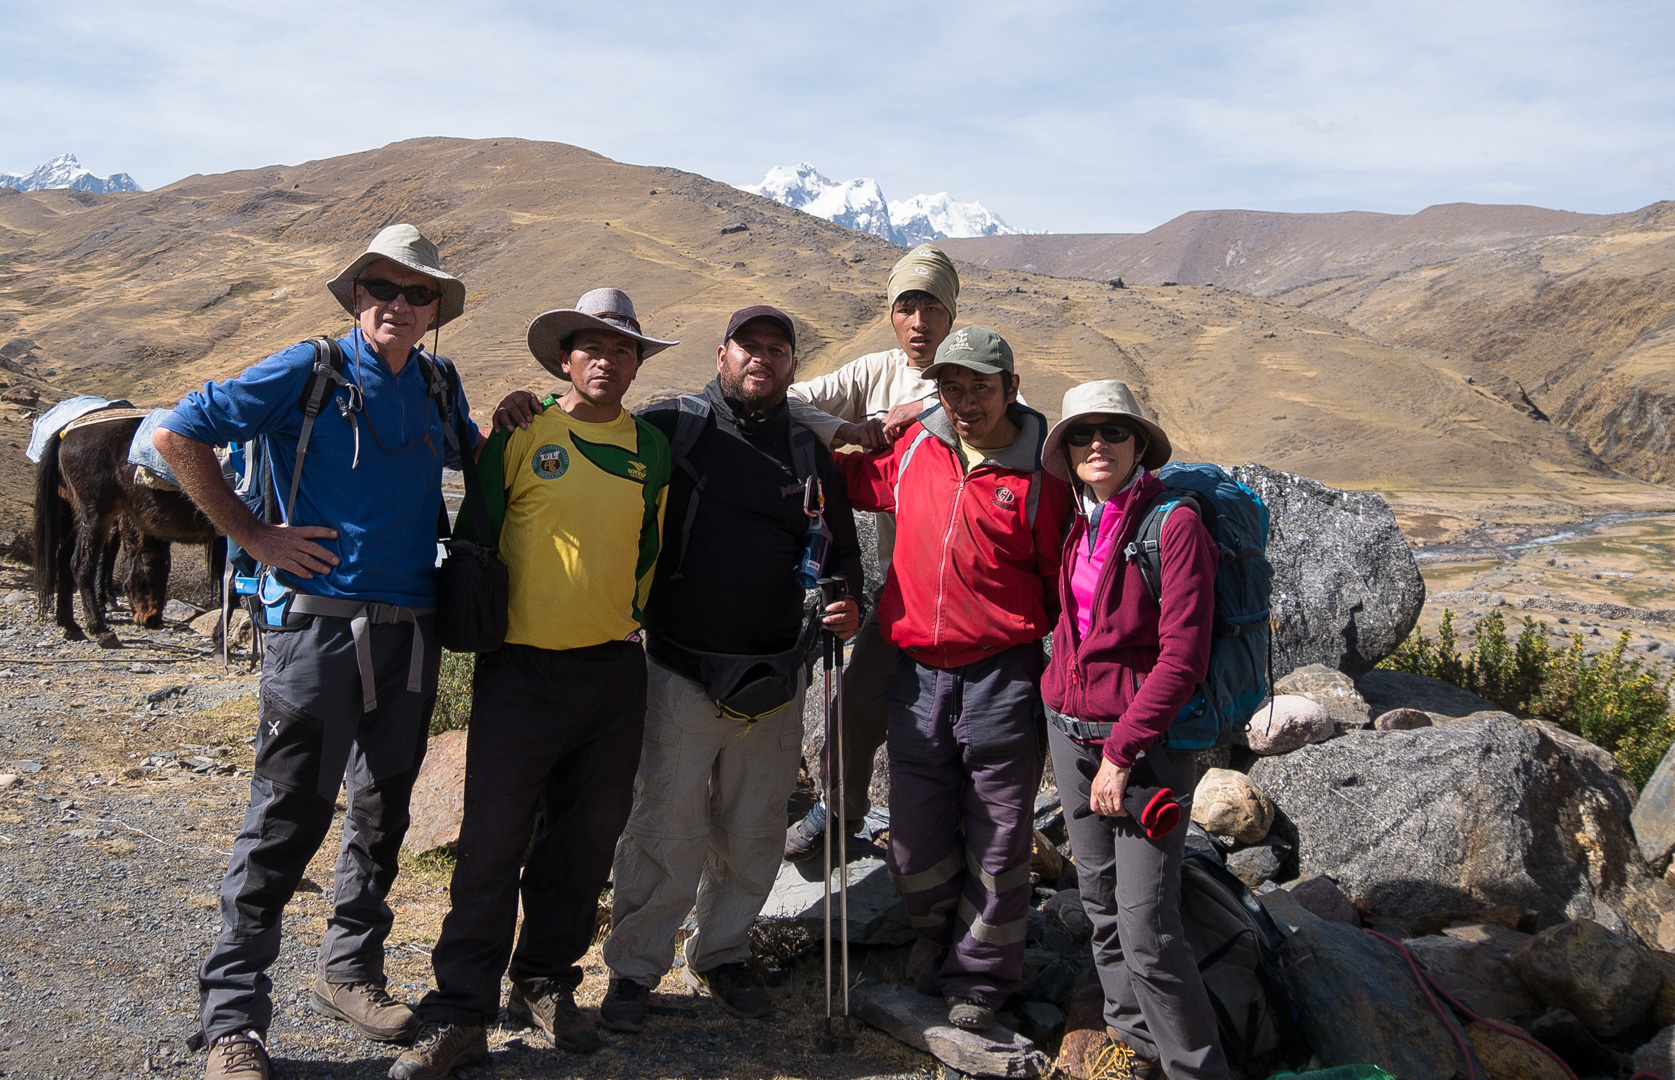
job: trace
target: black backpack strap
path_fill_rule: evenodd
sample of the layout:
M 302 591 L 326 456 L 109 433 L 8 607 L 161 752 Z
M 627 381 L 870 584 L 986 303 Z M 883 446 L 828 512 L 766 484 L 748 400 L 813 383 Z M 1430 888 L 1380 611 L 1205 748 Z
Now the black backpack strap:
M 790 448 L 795 472 L 799 481 L 804 482 L 811 477 L 817 476 L 817 461 L 815 453 L 816 438 L 813 432 L 792 419 L 790 423 Z
M 1155 602 L 1161 603 L 1161 533 L 1170 513 L 1179 506 L 1189 505 L 1202 516 L 1201 504 L 1195 493 L 1174 489 L 1167 489 L 1148 506 L 1134 540 L 1125 548 L 1123 554 L 1129 561 L 1138 563 L 1142 576 Z
M 710 419 L 710 405 L 705 398 L 695 395 L 682 395 L 678 400 L 678 411 L 674 436 L 670 443 L 673 463 L 688 475 L 693 483 L 682 525 L 680 555 L 671 578 L 678 581 L 681 577 L 689 538 L 696 515 L 702 491 L 708 479 L 700 475 L 690 460 L 689 455 Z
M 340 386 L 352 387 L 358 397 L 358 386 L 343 375 L 344 357 L 341 347 L 336 340 L 323 337 L 309 339 L 315 355 L 312 373 L 299 402 L 304 418 L 299 435 L 296 459 L 290 488 L 284 509 L 284 522 L 291 521 L 307 449 L 315 419 Z M 358 403 L 351 403 L 351 410 L 358 409 Z

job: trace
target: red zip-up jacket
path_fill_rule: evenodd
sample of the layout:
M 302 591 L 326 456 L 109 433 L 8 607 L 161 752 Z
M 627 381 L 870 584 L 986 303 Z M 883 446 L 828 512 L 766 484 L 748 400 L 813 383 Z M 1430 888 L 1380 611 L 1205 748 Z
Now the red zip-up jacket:
M 859 509 L 896 513 L 895 551 L 877 610 L 884 636 L 919 662 L 944 669 L 960 666 L 1046 635 L 1058 613 L 1058 580 L 1064 527 L 1071 513 L 1069 485 L 1038 468 L 1048 424 L 1039 412 L 1014 404 L 1007 414 L 1021 432 L 1013 444 L 966 472 L 951 425 L 939 405 L 930 408 L 889 448 L 864 454 L 834 454 L 843 471 L 852 503 Z M 1033 530 L 1026 525 L 1031 478 L 1040 486 Z
M 1078 511 L 1066 539 L 1059 585 L 1062 610 L 1054 632 L 1052 654 L 1042 681 L 1043 700 L 1056 711 L 1083 722 L 1114 724 L 1103 744 L 1103 756 L 1119 766 L 1130 767 L 1167 729 L 1208 672 L 1214 609 L 1214 583 L 1219 551 L 1194 510 L 1184 506 L 1168 514 L 1160 538 L 1162 604 L 1154 600 L 1137 563 L 1124 557 L 1123 551 L 1136 536 L 1144 510 L 1165 489 L 1161 481 L 1147 473 L 1103 511 L 1121 514 L 1120 526 L 1095 587 L 1088 637 L 1080 638 L 1069 598 L 1077 544 L 1086 547 L 1088 519 Z

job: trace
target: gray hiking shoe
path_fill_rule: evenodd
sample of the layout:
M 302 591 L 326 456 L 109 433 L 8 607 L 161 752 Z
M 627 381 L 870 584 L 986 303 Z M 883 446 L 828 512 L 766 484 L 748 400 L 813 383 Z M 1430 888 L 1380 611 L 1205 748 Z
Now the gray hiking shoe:
M 317 976 L 310 995 L 309 1006 L 319 1014 L 346 1022 L 355 1030 L 368 1039 L 381 1042 L 405 1042 L 413 1038 L 420 1025 L 419 1018 L 408 1005 L 397 1001 L 390 996 L 382 982 L 366 982 L 351 984 L 329 983 Z
M 387 1074 L 390 1080 L 450 1080 L 454 1069 L 481 1063 L 488 1058 L 486 1030 L 483 1026 L 431 1023 L 423 1026 L 414 1045 L 401 1054 Z
M 682 967 L 683 980 L 695 992 L 713 998 L 728 1014 L 747 1019 L 759 1019 L 768 1016 L 772 1010 L 764 979 L 743 963 L 722 964 L 708 972 L 699 973 L 688 967 Z
M 948 1018 L 950 1024 L 955 1027 L 974 1032 L 986 1031 L 995 1025 L 995 1013 L 993 1009 L 967 998 L 951 996 L 947 999 L 949 1007 Z
M 592 1022 L 582 1015 L 574 1000 L 573 991 L 561 984 L 549 983 L 539 991 L 514 982 L 508 998 L 507 1011 L 509 1019 L 520 1026 L 538 1026 L 559 1049 L 578 1054 L 591 1052 L 602 1047 L 602 1041 Z
M 251 1030 L 219 1037 L 210 1045 L 204 1080 L 270 1080 L 271 1067 L 261 1033 Z
M 606 995 L 599 1007 L 599 1024 L 611 1030 L 630 1033 L 638 1033 L 643 1029 L 648 1012 L 651 989 L 632 979 L 611 977 Z

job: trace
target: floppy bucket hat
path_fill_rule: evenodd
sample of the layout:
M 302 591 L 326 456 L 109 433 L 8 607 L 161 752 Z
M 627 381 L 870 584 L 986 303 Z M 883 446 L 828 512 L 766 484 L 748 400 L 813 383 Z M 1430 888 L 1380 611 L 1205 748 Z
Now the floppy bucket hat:
M 1172 457 L 1172 444 L 1162 428 L 1142 415 L 1135 399 L 1126 384 L 1117 380 L 1100 380 L 1076 385 L 1065 393 L 1062 405 L 1062 419 L 1049 431 L 1042 452 L 1042 468 L 1056 477 L 1073 481 L 1065 444 L 1066 433 L 1073 426 L 1091 415 L 1106 415 L 1142 429 L 1147 441 L 1147 448 L 1139 463 L 1149 470 L 1156 470 Z
M 350 315 L 354 317 L 354 283 L 367 265 L 381 257 L 433 278 L 442 296 L 431 329 L 445 324 L 463 314 L 466 291 L 464 283 L 441 269 L 438 248 L 412 225 L 403 223 L 389 226 L 378 233 L 366 250 L 327 284 L 328 289 Z
M 562 342 L 572 334 L 585 329 L 605 330 L 626 336 L 642 345 L 641 359 L 645 359 L 680 342 L 653 338 L 642 333 L 631 297 L 621 290 L 607 287 L 592 290 L 582 295 L 574 308 L 550 310 L 539 315 L 529 324 L 527 335 L 528 347 L 539 363 L 550 373 L 567 380 L 561 365 Z

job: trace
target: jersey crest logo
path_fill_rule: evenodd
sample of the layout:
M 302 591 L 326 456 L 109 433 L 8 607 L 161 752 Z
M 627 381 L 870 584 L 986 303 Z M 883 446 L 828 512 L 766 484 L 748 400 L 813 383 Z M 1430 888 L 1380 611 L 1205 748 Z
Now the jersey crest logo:
M 1015 494 L 1011 488 L 1002 486 L 996 489 L 993 496 L 993 501 L 996 506 L 1009 510 L 1014 507 L 1016 500 Z
M 647 467 L 642 461 L 631 461 L 627 463 L 627 470 L 630 477 L 637 481 L 644 482 L 647 477 Z
M 532 468 L 537 478 L 544 480 L 551 480 L 559 478 L 567 471 L 569 462 L 567 451 L 557 444 L 545 444 L 535 451 L 532 460 Z

